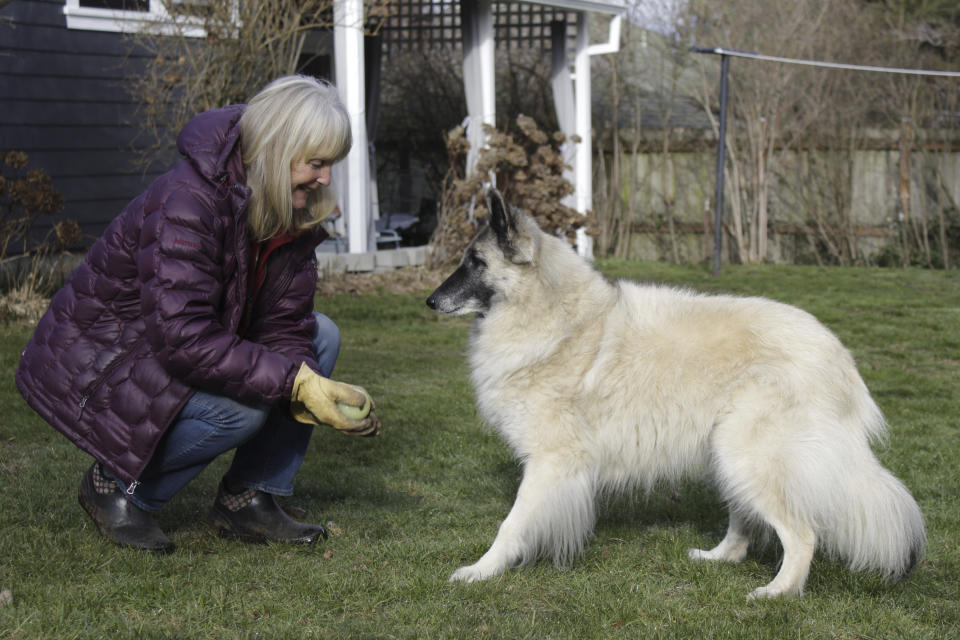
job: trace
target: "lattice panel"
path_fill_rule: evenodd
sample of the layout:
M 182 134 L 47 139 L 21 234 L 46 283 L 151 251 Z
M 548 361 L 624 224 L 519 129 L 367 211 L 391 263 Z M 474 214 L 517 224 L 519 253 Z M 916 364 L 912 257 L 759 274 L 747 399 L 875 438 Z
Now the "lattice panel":
M 461 43 L 460 3 L 456 1 L 404 0 L 393 0 L 390 4 L 390 15 L 383 25 L 381 31 L 385 51 L 401 49 L 428 49 L 459 48 Z M 575 22 L 576 14 L 544 6 L 525 3 L 493 3 L 495 36 L 497 46 L 515 48 L 526 47 L 549 48 L 551 38 L 550 25 L 553 20 L 566 20 L 570 25 Z

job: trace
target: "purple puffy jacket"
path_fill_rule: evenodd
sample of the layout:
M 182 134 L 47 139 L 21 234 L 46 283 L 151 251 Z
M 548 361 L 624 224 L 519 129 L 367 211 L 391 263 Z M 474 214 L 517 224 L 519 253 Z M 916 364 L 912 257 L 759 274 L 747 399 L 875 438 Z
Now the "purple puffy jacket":
M 317 369 L 312 349 L 314 295 L 317 279 L 315 248 L 325 235 L 322 230 L 302 235 L 272 251 L 266 266 L 266 277 L 255 301 L 247 301 L 248 278 L 252 268 L 245 212 L 250 195 L 242 162 L 238 121 L 245 107 L 237 105 L 200 113 L 181 131 L 176 144 L 186 158 L 152 184 L 114 219 L 52 301 L 22 355 L 15 383 L 31 408 L 129 484 L 139 477 L 161 438 L 196 388 L 225 395 L 250 404 L 275 404 L 288 399 L 301 362 Z M 245 306 L 249 306 L 244 329 L 239 329 Z

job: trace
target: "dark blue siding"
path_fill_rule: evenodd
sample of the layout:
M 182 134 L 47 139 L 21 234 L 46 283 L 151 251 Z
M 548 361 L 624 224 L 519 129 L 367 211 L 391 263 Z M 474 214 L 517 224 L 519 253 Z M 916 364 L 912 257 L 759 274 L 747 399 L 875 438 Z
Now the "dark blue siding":
M 98 236 L 109 221 L 169 163 L 173 154 L 165 154 L 165 160 L 147 171 L 135 164 L 138 133 L 135 106 L 124 87 L 123 76 L 147 62 L 149 58 L 131 52 L 131 43 L 120 34 L 67 29 L 62 0 L 16 0 L 0 9 L 0 152 L 18 148 L 30 155 L 30 167 L 46 169 L 65 201 L 64 215 L 77 221 L 88 236 Z

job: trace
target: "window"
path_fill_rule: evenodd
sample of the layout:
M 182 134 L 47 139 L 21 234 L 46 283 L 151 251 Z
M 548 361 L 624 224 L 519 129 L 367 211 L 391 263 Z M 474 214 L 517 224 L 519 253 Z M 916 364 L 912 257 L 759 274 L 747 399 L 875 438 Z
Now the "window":
M 184 35 L 201 38 L 205 35 L 202 25 L 202 18 L 209 8 L 209 0 L 66 0 L 64 10 L 68 29 L 121 32 L 128 33 L 150 28 L 160 33 L 182 31 Z

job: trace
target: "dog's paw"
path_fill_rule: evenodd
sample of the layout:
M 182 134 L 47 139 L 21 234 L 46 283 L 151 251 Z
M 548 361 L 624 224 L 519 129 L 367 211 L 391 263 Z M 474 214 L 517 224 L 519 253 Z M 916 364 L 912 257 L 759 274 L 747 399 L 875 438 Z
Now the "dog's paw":
M 688 549 L 688 556 L 691 560 L 700 561 L 710 561 L 715 559 L 709 551 L 695 548 L 690 548 L 692 549 Z
M 698 561 L 718 562 L 719 561 L 733 562 L 735 563 L 740 561 L 743 557 L 729 557 L 719 552 L 715 549 L 711 550 L 706 550 L 694 548 L 688 549 L 688 556 L 691 560 Z
M 754 600 L 795 597 L 800 595 L 799 590 L 786 590 L 769 585 L 757 588 L 747 595 L 747 601 Z
M 722 545 L 710 550 L 692 548 L 688 550 L 688 556 L 691 560 L 698 561 L 723 562 L 738 563 L 742 562 L 746 554 L 746 547 L 734 549 L 724 548 Z
M 484 569 L 478 563 L 473 565 L 462 567 L 453 572 L 447 581 L 452 582 L 463 582 L 470 583 L 482 581 L 492 577 L 494 577 L 503 573 L 503 569 L 498 570 L 494 569 Z

